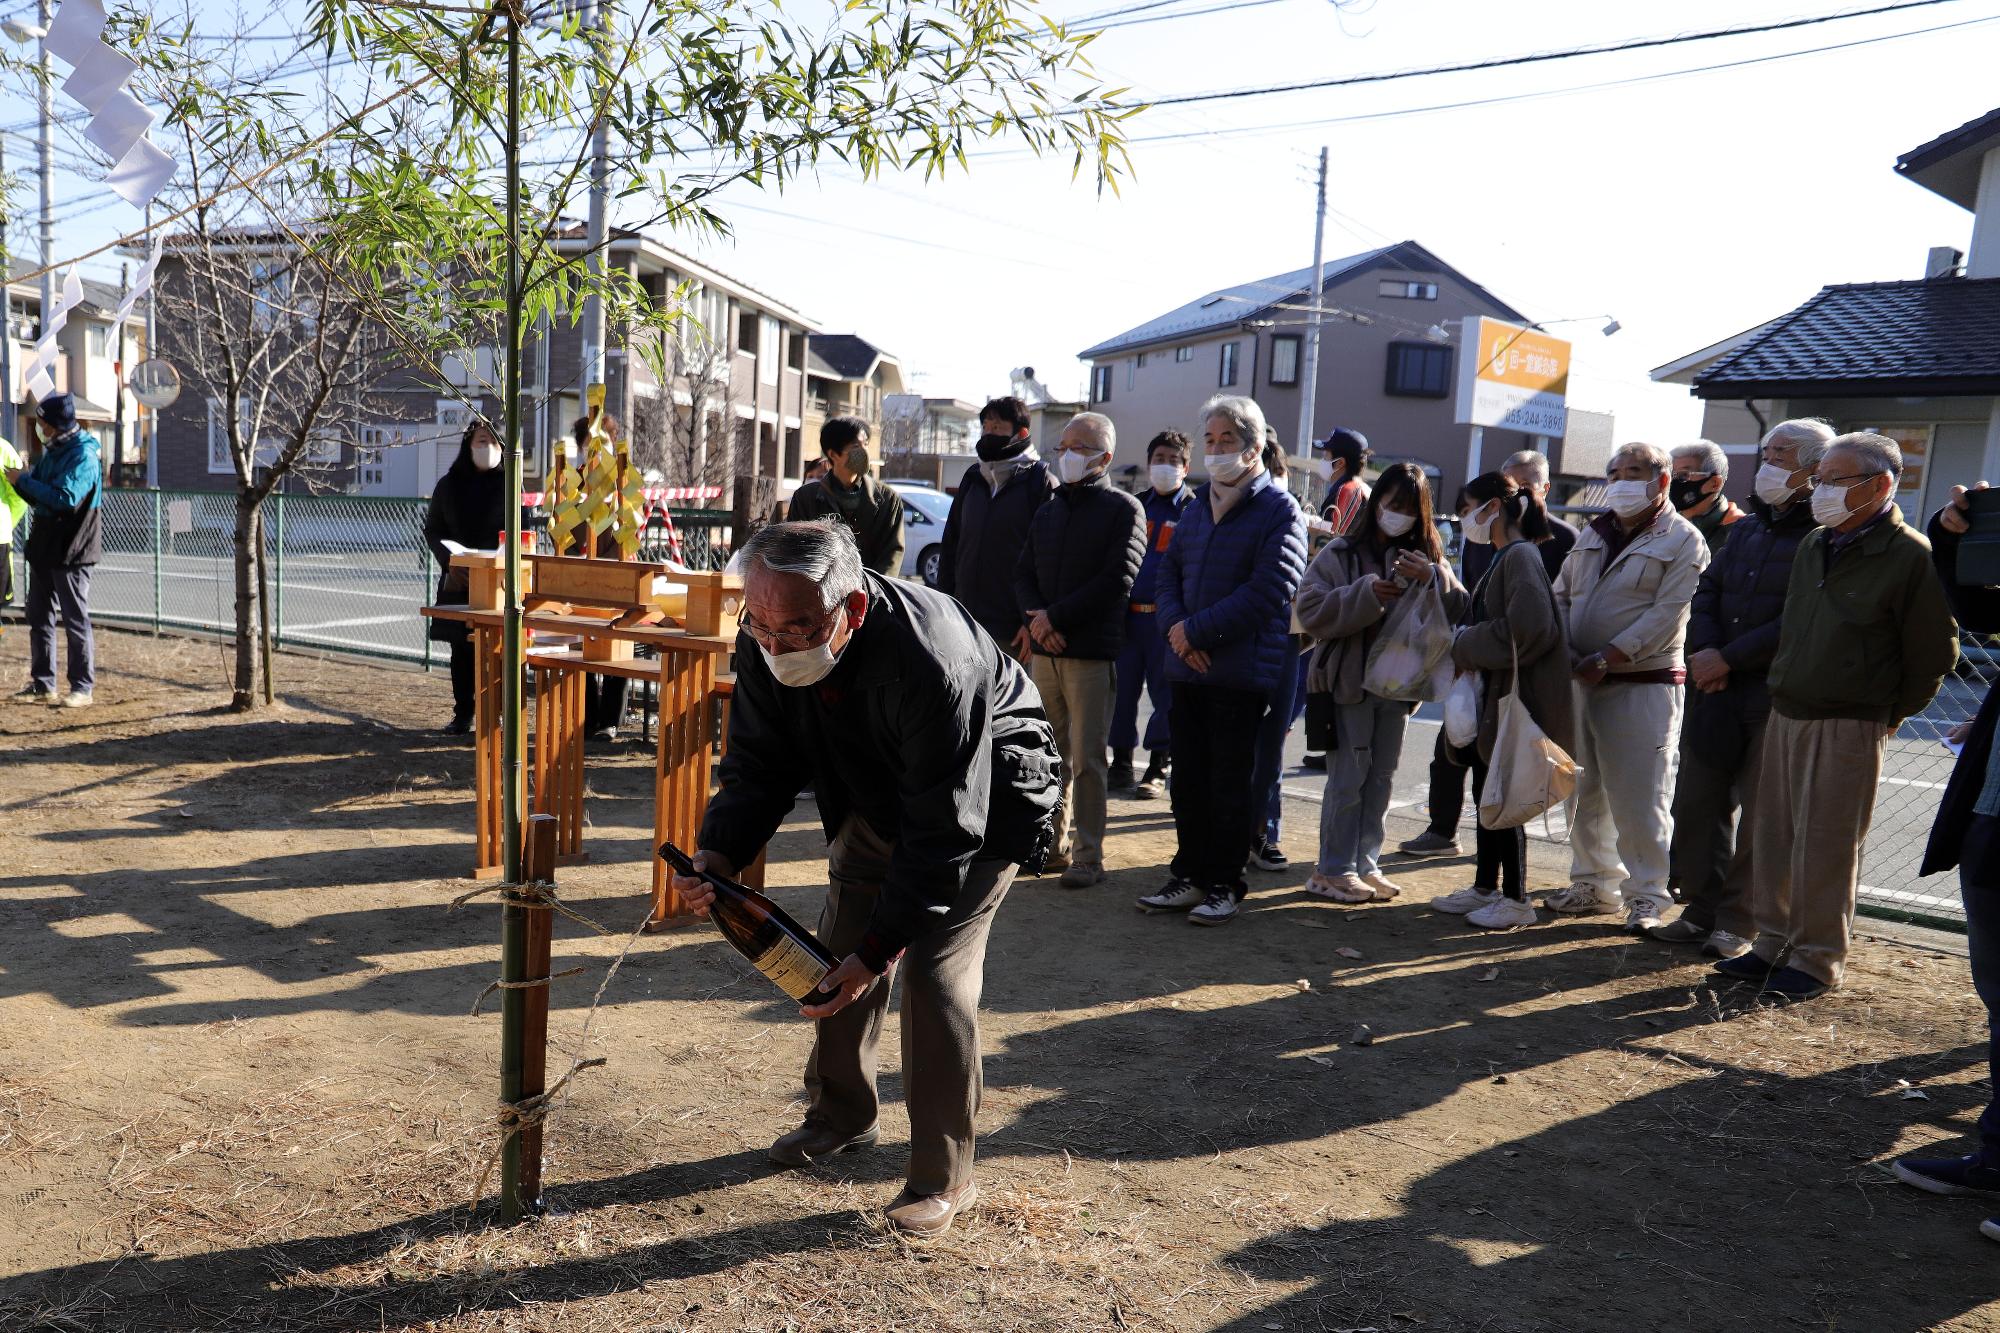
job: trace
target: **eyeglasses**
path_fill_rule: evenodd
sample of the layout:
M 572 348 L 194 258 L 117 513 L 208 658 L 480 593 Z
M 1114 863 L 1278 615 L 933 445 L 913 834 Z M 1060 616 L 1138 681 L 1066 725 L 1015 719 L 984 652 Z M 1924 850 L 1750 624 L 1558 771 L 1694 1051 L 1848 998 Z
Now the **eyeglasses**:
M 775 631 L 759 625 L 746 615 L 739 619 L 739 628 L 750 634 L 754 641 L 773 653 L 803 651 L 817 646 L 829 637 L 835 623 L 835 614 L 830 612 L 824 622 L 815 629 L 804 633 Z
M 1818 484 L 1825 485 L 1849 485 L 1862 481 L 1870 480 L 1878 476 L 1891 475 L 1887 473 L 1866 473 L 1862 474 L 1850 474 L 1843 476 L 1818 479 Z

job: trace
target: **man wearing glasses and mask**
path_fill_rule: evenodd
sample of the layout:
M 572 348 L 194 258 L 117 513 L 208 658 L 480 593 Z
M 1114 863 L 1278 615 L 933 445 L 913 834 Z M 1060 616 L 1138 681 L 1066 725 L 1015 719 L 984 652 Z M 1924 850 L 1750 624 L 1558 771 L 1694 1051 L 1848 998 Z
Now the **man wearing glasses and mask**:
M 818 1024 L 805 1078 L 811 1104 L 804 1123 L 772 1144 L 770 1159 L 793 1167 L 874 1144 L 877 1136 L 876 1052 L 894 970 L 901 959 L 903 1083 L 912 1130 L 907 1187 L 886 1211 L 890 1224 L 913 1234 L 938 1234 L 975 1201 L 973 1129 L 982 1087 L 977 1018 L 988 932 L 1019 866 L 1038 869 L 1049 847 L 1060 790 L 1060 763 L 1040 697 L 1025 671 L 952 597 L 865 570 L 850 530 L 831 519 L 766 526 L 741 551 L 746 586 L 727 750 L 699 836 L 698 866 L 728 878 L 753 861 L 811 782 L 829 844 L 829 889 L 817 936 L 841 962 L 823 983 L 833 999 L 801 1010 Z M 700 879 L 675 882 L 689 908 L 705 912 L 713 894 Z

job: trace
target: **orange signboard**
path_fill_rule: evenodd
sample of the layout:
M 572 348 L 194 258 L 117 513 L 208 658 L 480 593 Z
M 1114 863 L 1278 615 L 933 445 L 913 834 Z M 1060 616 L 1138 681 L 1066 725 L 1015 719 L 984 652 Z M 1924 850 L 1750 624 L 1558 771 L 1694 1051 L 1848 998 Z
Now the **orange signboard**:
M 1477 316 L 1462 320 L 1463 337 L 1457 415 L 1460 423 L 1520 430 L 1532 434 L 1559 436 L 1565 433 L 1567 384 L 1571 343 L 1531 328 Z

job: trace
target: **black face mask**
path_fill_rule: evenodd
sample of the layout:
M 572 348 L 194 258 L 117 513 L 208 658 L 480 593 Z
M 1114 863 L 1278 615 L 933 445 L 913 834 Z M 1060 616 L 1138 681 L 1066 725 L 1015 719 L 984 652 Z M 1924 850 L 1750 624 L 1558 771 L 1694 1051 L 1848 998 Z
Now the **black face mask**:
M 1027 447 L 1027 439 L 1017 439 L 1010 435 L 987 434 L 979 437 L 979 443 L 973 447 L 981 463 L 996 463 L 1005 458 L 1011 458 Z
M 1703 489 L 1714 474 L 1699 474 L 1675 480 L 1670 485 L 1671 502 L 1677 510 L 1684 512 L 1698 506 L 1711 497 Z

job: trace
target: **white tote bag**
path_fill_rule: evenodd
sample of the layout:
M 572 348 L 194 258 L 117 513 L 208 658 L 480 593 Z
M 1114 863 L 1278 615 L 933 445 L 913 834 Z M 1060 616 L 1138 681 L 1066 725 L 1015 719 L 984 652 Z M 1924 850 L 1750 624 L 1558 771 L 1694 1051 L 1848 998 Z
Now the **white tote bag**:
M 1482 827 L 1495 830 L 1518 827 L 1571 797 L 1581 770 L 1574 760 L 1544 733 L 1521 700 L 1518 648 L 1515 644 L 1512 687 L 1499 703 L 1496 734 L 1487 777 L 1480 795 L 1479 816 Z

